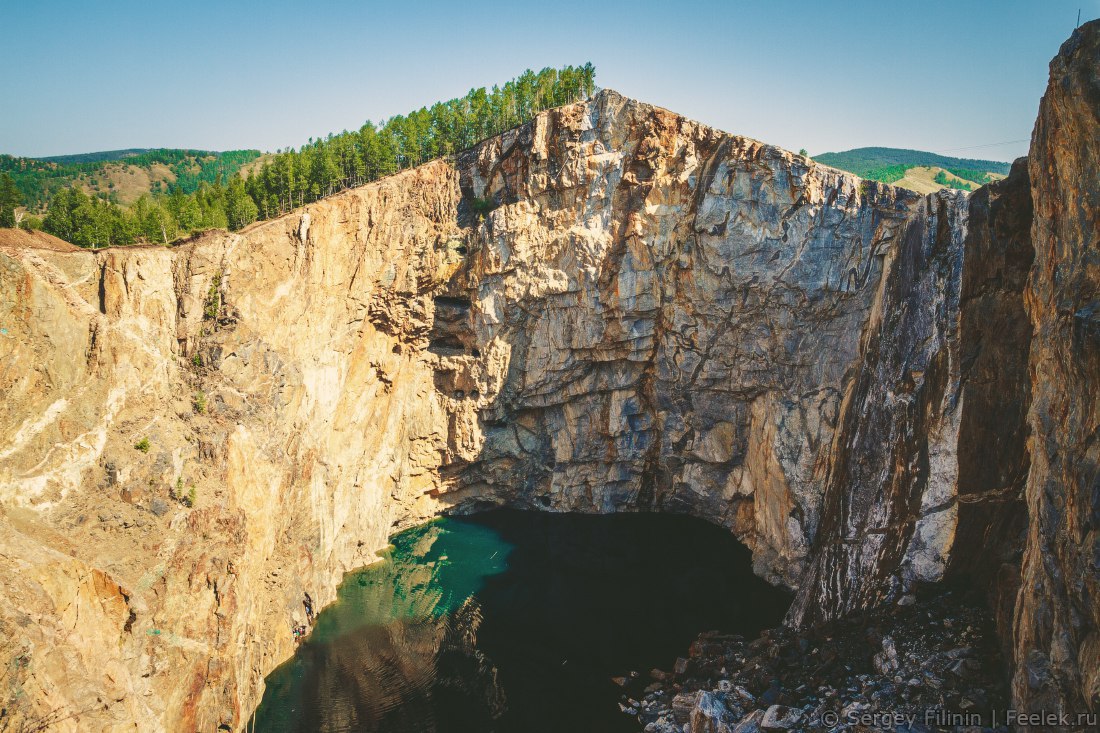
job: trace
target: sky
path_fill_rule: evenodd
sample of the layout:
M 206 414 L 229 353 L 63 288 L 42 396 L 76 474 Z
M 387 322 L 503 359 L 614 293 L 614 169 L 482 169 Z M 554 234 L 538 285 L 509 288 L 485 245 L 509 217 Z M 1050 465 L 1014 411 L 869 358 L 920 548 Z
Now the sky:
M 1076 25 L 1078 7 L 1083 22 L 1100 16 L 1100 0 L 863 2 L 768 0 L 764 2 L 609 2 L 558 0 L 533 3 L 468 0 L 460 3 L 336 1 L 219 2 L 0 0 L 0 17 L 6 30 L 0 51 L 0 152 L 31 157 L 138 147 L 274 150 L 465 94 L 470 88 L 502 83 L 527 69 L 594 62 L 598 85 L 675 111 L 723 130 L 812 154 L 869 146 L 911 147 L 959 156 L 1009 160 L 1025 154 L 1052 57 Z

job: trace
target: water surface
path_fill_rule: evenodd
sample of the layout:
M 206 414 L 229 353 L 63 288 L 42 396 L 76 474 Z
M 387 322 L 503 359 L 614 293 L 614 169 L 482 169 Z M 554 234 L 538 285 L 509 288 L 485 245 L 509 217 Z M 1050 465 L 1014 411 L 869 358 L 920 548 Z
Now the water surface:
M 347 575 L 335 603 L 318 614 L 315 628 L 294 657 L 268 676 L 266 693 L 254 719 L 256 731 L 506 732 L 587 731 L 606 733 L 637 730 L 636 722 L 619 711 L 620 690 L 610 678 L 657 667 L 669 668 L 700 632 L 711 629 L 748 635 L 779 623 L 790 599 L 751 574 L 749 552 L 724 530 L 697 519 L 659 514 L 579 515 L 500 510 L 465 518 L 446 518 L 396 535 L 382 561 Z

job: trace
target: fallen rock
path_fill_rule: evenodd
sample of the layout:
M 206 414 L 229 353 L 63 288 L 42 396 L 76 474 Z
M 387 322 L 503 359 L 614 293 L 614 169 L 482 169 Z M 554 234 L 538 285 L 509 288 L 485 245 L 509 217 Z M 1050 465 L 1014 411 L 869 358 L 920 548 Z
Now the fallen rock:
M 671 705 L 672 713 L 677 722 L 682 724 L 688 722 L 693 710 L 696 706 L 698 698 L 703 693 L 697 692 L 687 694 L 682 693 L 676 695 L 672 698 Z
M 794 728 L 802 718 L 802 711 L 796 708 L 792 708 L 781 705 L 773 705 L 765 712 L 759 726 L 764 730 L 769 731 L 775 731 L 788 730 Z
M 710 692 L 701 692 L 698 696 L 695 705 L 690 714 L 689 723 L 691 733 L 730 733 L 731 728 L 736 724 L 737 719 L 718 696 Z
M 731 733 L 758 733 L 761 729 L 761 724 L 765 715 L 765 711 L 758 709 L 750 713 L 740 720 L 732 730 Z
M 882 651 L 878 653 L 874 656 L 874 668 L 881 674 L 888 675 L 898 670 L 898 660 L 896 648 L 893 639 L 889 636 L 884 636 L 882 640 Z

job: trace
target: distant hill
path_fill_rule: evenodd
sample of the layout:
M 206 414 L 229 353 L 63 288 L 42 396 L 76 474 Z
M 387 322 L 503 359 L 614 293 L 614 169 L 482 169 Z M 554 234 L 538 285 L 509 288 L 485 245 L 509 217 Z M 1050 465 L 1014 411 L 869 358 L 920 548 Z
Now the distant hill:
M 929 183 L 923 179 L 928 178 L 939 184 L 938 188 L 951 187 L 966 189 L 974 188 L 1007 175 L 1011 166 L 1009 162 L 952 157 L 924 151 L 878 147 L 869 147 L 840 152 L 831 152 L 814 156 L 814 160 L 836 168 L 854 173 L 864 178 L 909 187 L 926 194 Z M 910 180 L 915 185 L 906 185 L 902 179 Z M 911 172 L 911 169 L 928 169 Z M 928 170 L 932 173 L 926 176 Z
M 55 192 L 61 189 L 76 186 L 93 196 L 124 205 L 131 204 L 144 194 L 165 193 L 177 186 L 185 193 L 193 193 L 202 181 L 212 183 L 220 176 L 224 181 L 261 156 L 258 150 L 243 150 L 220 152 L 180 149 L 129 149 L 42 158 L 26 158 L 0 154 L 0 173 L 10 173 L 22 195 L 25 205 L 30 212 L 41 212 Z
M 39 157 L 35 159 L 62 165 L 80 163 L 90 163 L 114 161 L 135 157 L 143 154 L 167 149 L 152 149 L 133 148 L 124 150 L 104 151 L 89 153 Z

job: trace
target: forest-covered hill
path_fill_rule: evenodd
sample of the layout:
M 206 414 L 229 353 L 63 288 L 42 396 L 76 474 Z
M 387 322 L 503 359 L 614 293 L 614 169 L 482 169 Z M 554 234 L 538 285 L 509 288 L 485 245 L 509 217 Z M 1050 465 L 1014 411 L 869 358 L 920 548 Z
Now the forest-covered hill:
M 894 183 L 903 179 L 911 168 L 940 168 L 959 179 L 981 185 L 1007 175 L 1011 167 L 1010 163 L 998 161 L 951 157 L 925 151 L 879 147 L 868 147 L 839 152 L 829 152 L 814 156 L 815 161 L 853 173 L 861 177 L 886 183 Z
M 257 159 L 261 154 L 255 150 L 217 152 L 177 149 L 132 149 L 42 158 L 26 158 L 0 154 L 0 174 L 7 173 L 11 176 L 27 210 L 32 213 L 41 213 L 59 189 L 78 186 L 86 193 L 119 204 L 130 205 L 144 194 L 168 193 L 170 189 L 177 187 L 187 194 L 194 193 L 200 182 L 213 183 L 220 177 L 224 180 L 238 172 L 242 166 Z

